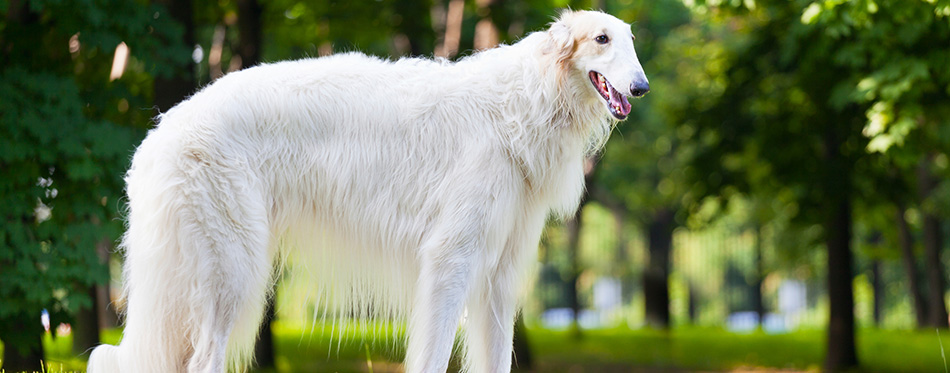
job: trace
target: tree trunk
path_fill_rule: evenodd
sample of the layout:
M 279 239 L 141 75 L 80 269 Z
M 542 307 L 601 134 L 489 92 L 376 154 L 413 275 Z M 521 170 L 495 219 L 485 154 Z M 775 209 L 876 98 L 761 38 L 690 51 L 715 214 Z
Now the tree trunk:
M 38 314 L 29 314 L 25 315 L 16 315 L 11 317 L 19 320 L 9 323 L 4 322 L 4 324 L 15 325 L 19 325 L 22 330 L 6 331 L 20 334 L 17 339 L 23 340 L 23 335 L 31 335 L 29 346 L 19 345 L 14 345 L 10 343 L 6 343 L 3 348 L 2 365 L 3 371 L 8 372 L 18 372 L 22 371 L 33 372 L 45 371 L 42 367 L 42 362 L 44 359 L 44 351 L 42 341 L 43 335 L 43 330 L 40 324 Z M 6 335 L 0 335 L 0 340 L 5 341 L 15 340 Z
M 841 128 L 829 126 L 824 135 L 824 163 L 820 182 L 824 198 L 823 205 L 828 207 L 823 213 L 822 227 L 828 252 L 828 294 L 829 302 L 828 335 L 825 359 L 825 372 L 836 372 L 849 369 L 858 365 L 858 358 L 854 341 L 854 308 L 853 261 L 851 247 L 851 232 L 852 226 L 851 213 L 852 175 L 853 163 L 841 152 L 843 136 L 840 132 Z
M 572 330 L 578 337 L 580 329 L 578 324 L 579 314 L 581 307 L 577 288 L 580 271 L 578 260 L 579 248 L 579 239 L 580 229 L 582 225 L 582 213 L 587 201 L 582 201 L 574 217 L 566 222 L 566 226 L 568 238 L 568 254 L 570 267 L 569 269 L 567 290 L 569 305 L 573 313 Z
M 580 202 L 574 217 L 567 222 L 566 226 L 568 237 L 568 254 L 570 266 L 569 272 L 568 298 L 569 304 L 573 312 L 572 329 L 572 333 L 575 338 L 580 338 L 580 328 L 578 322 L 581 309 L 577 286 L 581 270 L 578 259 L 579 255 L 579 246 L 580 230 L 582 226 L 582 214 L 585 206 L 590 201 L 589 194 L 585 192 Z M 598 185 L 594 182 L 597 165 L 601 156 L 599 154 L 585 159 L 584 168 L 584 174 L 585 184 L 588 190 L 598 189 Z
M 644 272 L 643 282 L 645 301 L 645 316 L 647 324 L 653 327 L 666 329 L 670 326 L 669 292 L 670 257 L 674 224 L 674 214 L 670 209 L 662 208 L 655 212 L 648 226 L 648 241 L 649 263 Z
M 875 326 L 880 327 L 882 319 L 882 314 L 884 295 L 883 282 L 880 280 L 882 275 L 880 265 L 880 260 L 876 259 L 872 259 L 871 265 L 873 298 L 873 318 Z
M 698 311 L 699 295 L 694 286 L 692 282 L 687 282 L 688 290 L 688 304 L 687 308 L 688 322 L 693 325 L 696 325 L 698 321 Z
M 629 270 L 628 264 L 627 241 L 627 237 L 625 229 L 626 211 L 623 206 L 615 205 L 607 205 L 610 209 L 615 222 L 616 236 L 617 242 L 615 248 L 615 267 L 613 271 L 618 278 L 623 277 Z
M 434 32 L 433 28 L 428 26 L 433 25 L 431 10 L 425 6 L 419 6 L 419 2 L 412 0 L 398 0 L 394 3 L 394 7 L 399 10 L 403 20 L 395 27 L 398 32 L 405 35 L 409 43 L 408 47 L 408 51 L 411 56 L 427 55 L 431 53 L 434 39 Z
M 184 66 L 176 66 L 176 73 L 170 77 L 156 77 L 154 83 L 154 104 L 157 110 L 162 113 L 166 112 L 176 104 L 193 93 L 196 83 L 193 65 L 189 63 Z M 195 45 L 192 0 L 157 0 L 156 3 L 163 5 L 167 10 L 167 14 L 183 26 L 184 32 L 179 42 L 189 47 Z
M 73 352 L 78 355 L 83 354 L 100 343 L 99 335 L 100 329 L 104 327 L 103 320 L 109 321 L 110 317 L 116 317 L 115 313 L 110 311 L 108 303 L 104 306 L 101 298 L 103 294 L 103 287 L 108 290 L 108 280 L 103 284 L 99 284 L 89 287 L 86 291 L 90 298 L 91 302 L 90 307 L 84 308 L 78 310 L 75 318 L 76 322 L 72 325 L 73 335 Z M 99 241 L 95 247 L 96 254 L 100 262 L 109 270 L 109 251 L 111 247 L 111 239 L 105 238 Z
M 514 355 L 512 362 L 512 370 L 518 369 L 519 370 L 530 371 L 533 365 L 532 356 L 529 343 L 527 339 L 527 331 L 524 322 L 523 314 L 519 314 L 515 322 L 514 329 L 513 351 Z
M 100 344 L 99 335 L 99 317 L 96 287 L 92 286 L 84 290 L 90 298 L 90 306 L 79 309 L 75 316 L 75 321 L 72 325 L 73 344 L 72 349 L 74 354 L 80 355 Z
M 830 300 L 830 314 L 828 326 L 827 351 L 825 362 L 825 370 L 829 372 L 835 372 L 848 369 L 857 365 L 857 358 L 855 344 L 853 286 L 851 239 L 852 220 L 850 202 L 846 197 L 835 203 L 832 215 L 825 224 L 826 243 L 828 252 L 828 293 Z
M 262 7 L 257 0 L 237 0 L 238 12 L 238 32 L 239 36 L 238 45 L 238 53 L 241 58 L 242 66 L 247 67 L 257 65 L 261 59 L 262 33 L 262 23 L 261 19 Z
M 758 322 L 760 329 L 764 321 L 765 311 L 764 302 L 762 292 L 762 288 L 764 280 L 763 248 L 761 227 L 757 222 L 754 227 L 755 242 L 754 246 L 755 256 L 755 268 L 754 281 L 752 285 L 752 301 L 754 310 L 757 315 Z
M 496 0 L 476 0 L 476 12 L 480 18 L 476 25 L 473 46 L 477 50 L 483 50 L 491 48 L 497 45 L 499 41 L 499 32 L 492 18 L 491 7 Z
M 629 261 L 628 244 L 629 239 L 626 229 L 626 222 L 628 211 L 624 203 L 598 185 L 588 185 L 587 191 L 589 199 L 596 201 L 610 210 L 615 222 L 617 243 L 615 247 L 614 258 L 615 262 L 611 273 L 621 282 L 621 302 L 629 302 L 634 292 L 634 289 L 640 280 L 631 270 Z
M 922 207 L 923 217 L 922 238 L 924 246 L 926 276 L 928 287 L 928 302 L 929 308 L 927 326 L 933 328 L 948 328 L 948 314 L 944 297 L 944 277 L 941 256 L 943 242 L 940 219 L 931 211 Z M 936 185 L 936 181 L 930 169 L 931 156 L 926 156 L 918 167 L 918 180 L 919 196 L 922 202 L 930 197 Z
M 829 304 L 829 317 L 827 335 L 826 355 L 824 363 L 825 372 L 835 372 L 850 369 L 858 365 L 855 342 L 854 304 L 853 289 L 853 261 L 851 248 L 852 236 L 852 179 L 853 161 L 842 153 L 842 139 L 846 136 L 839 132 L 845 127 L 828 126 L 824 135 L 823 170 L 820 181 L 823 194 L 822 204 L 827 207 L 823 212 L 823 233 L 827 251 L 827 273 Z
M 454 57 L 458 52 L 461 36 L 461 31 L 464 13 L 465 0 L 450 0 L 446 11 L 445 32 L 442 41 L 435 49 L 434 55 L 438 57 L 449 58 Z
M 925 301 L 920 290 L 919 276 L 916 256 L 914 252 L 913 241 L 908 224 L 905 218 L 906 208 L 903 203 L 898 202 L 896 217 L 898 232 L 899 245 L 901 250 L 902 261 L 907 279 L 908 289 L 913 302 L 916 319 L 916 325 L 920 328 L 927 325 L 927 309 Z
M 94 301 L 97 302 L 98 320 L 99 328 L 113 328 L 119 325 L 118 313 L 111 299 L 111 286 L 109 281 L 95 286 L 96 294 Z M 99 256 L 100 262 L 106 266 L 107 270 L 111 270 L 110 263 L 110 253 L 112 249 L 112 240 L 108 239 L 102 239 L 96 246 L 97 255 Z
M 929 308 L 927 326 L 934 328 L 948 328 L 948 313 L 944 296 L 945 292 L 943 266 L 941 261 L 942 241 L 939 219 L 935 215 L 929 214 L 925 214 L 923 218 L 923 238 L 926 263 L 925 267 L 928 286 L 928 302 Z
M 214 27 L 211 47 L 208 53 L 208 67 L 210 79 L 213 81 L 218 79 L 224 75 L 225 71 L 222 67 L 222 59 L 226 35 L 226 26 L 223 22 Z M 236 58 L 240 61 L 240 56 L 236 54 L 232 58 L 232 62 Z
M 275 365 L 275 356 L 274 341 L 272 329 L 272 323 L 276 314 L 275 306 L 276 302 L 276 296 L 272 296 L 269 300 L 259 333 L 259 337 L 256 343 L 254 351 L 254 355 L 256 366 L 260 368 L 273 368 Z
M 108 281 L 106 283 L 95 286 L 98 317 L 99 329 L 114 328 L 120 325 L 118 311 L 116 310 L 111 298 L 111 286 Z

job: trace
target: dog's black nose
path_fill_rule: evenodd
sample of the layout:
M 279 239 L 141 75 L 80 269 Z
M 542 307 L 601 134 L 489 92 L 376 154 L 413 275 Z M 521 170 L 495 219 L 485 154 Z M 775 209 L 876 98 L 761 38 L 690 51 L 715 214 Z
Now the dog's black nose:
M 649 83 L 645 81 L 639 81 L 631 84 L 630 89 L 631 95 L 635 97 L 642 97 L 650 91 Z

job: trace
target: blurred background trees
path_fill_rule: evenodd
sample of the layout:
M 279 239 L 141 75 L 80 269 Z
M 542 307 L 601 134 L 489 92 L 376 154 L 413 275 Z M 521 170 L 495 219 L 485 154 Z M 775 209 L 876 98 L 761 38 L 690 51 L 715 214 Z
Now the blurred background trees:
M 376 1 L 278 0 L 36 1 L 14 0 L 0 4 L 0 198 L 0 332 L 5 370 L 36 369 L 44 347 L 40 313 L 47 310 L 53 326 L 69 321 L 77 355 L 98 342 L 98 330 L 114 326 L 114 286 L 121 282 L 117 257 L 109 255 L 122 230 L 122 177 L 135 146 L 152 124 L 151 118 L 226 73 L 264 62 L 357 50 L 380 56 L 439 56 L 455 60 L 500 42 L 509 43 L 548 24 L 561 8 L 599 8 L 632 23 L 639 55 L 654 91 L 636 103 L 629 119 L 619 125 L 604 152 L 589 161 L 588 194 L 574 220 L 548 225 L 539 252 L 540 271 L 523 313 L 529 330 L 573 328 L 577 337 L 585 330 L 619 325 L 675 330 L 695 326 L 776 333 L 811 327 L 827 330 L 823 366 L 832 372 L 857 365 L 856 330 L 872 327 L 897 329 L 947 328 L 947 241 L 950 206 L 950 0 L 732 0 L 728 1 L 632 0 L 382 0 Z M 301 302 L 309 288 L 282 284 L 267 320 L 309 321 L 316 311 Z M 257 359 L 266 367 L 274 351 L 267 323 Z
M 83 313 L 96 317 L 95 286 L 109 283 L 108 252 L 122 230 L 118 218 L 123 187 L 122 177 L 133 147 L 140 140 L 153 112 L 141 109 L 152 105 L 153 96 L 144 90 L 153 78 L 174 74 L 171 62 L 187 60 L 187 48 L 162 42 L 180 32 L 180 26 L 159 16 L 160 7 L 121 1 L 74 2 L 68 1 L 9 1 L 0 6 L 0 126 L 0 207 L 4 220 L 0 233 L 0 338 L 4 343 L 4 368 L 9 371 L 20 369 L 38 370 L 43 353 L 41 340 L 44 330 L 38 321 L 41 311 L 46 310 L 54 325 Z M 98 324 L 77 326 L 76 335 L 98 339 Z M 115 59 L 130 68 L 112 71 Z M 130 44 L 137 59 L 125 60 Z

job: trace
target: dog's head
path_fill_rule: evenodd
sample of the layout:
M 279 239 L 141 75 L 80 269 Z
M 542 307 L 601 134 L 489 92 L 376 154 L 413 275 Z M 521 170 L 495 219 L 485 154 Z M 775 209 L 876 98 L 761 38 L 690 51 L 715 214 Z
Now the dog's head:
M 649 91 L 649 82 L 638 59 L 634 46 L 634 36 L 629 25 L 610 15 L 601 12 L 589 11 L 565 11 L 548 29 L 549 45 L 545 52 L 552 54 L 559 68 L 566 73 L 586 76 L 591 84 L 587 93 L 599 96 L 607 109 L 615 119 L 624 120 L 630 112 L 631 106 L 626 97 L 641 97 Z

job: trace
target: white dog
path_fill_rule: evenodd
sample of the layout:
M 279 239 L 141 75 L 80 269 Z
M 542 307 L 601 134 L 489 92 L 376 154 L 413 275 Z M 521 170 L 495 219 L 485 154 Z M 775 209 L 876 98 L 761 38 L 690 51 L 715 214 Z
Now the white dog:
M 124 238 L 127 320 L 121 345 L 96 347 L 89 361 L 89 372 L 217 372 L 246 369 L 278 262 L 284 258 L 307 264 L 322 305 L 331 316 L 408 317 L 406 372 L 445 372 L 460 320 L 465 311 L 465 370 L 472 372 L 508 372 L 512 356 L 513 323 L 524 277 L 529 271 L 545 220 L 552 213 L 571 216 L 583 191 L 583 158 L 603 145 L 614 123 L 630 114 L 629 96 L 643 96 L 650 88 L 635 51 L 630 26 L 605 13 L 568 11 L 545 31 L 533 33 L 515 44 L 481 52 L 456 63 L 418 59 L 386 61 L 356 53 L 259 66 L 225 76 L 166 113 L 137 150 L 126 178 L 129 203 L 128 230 Z

